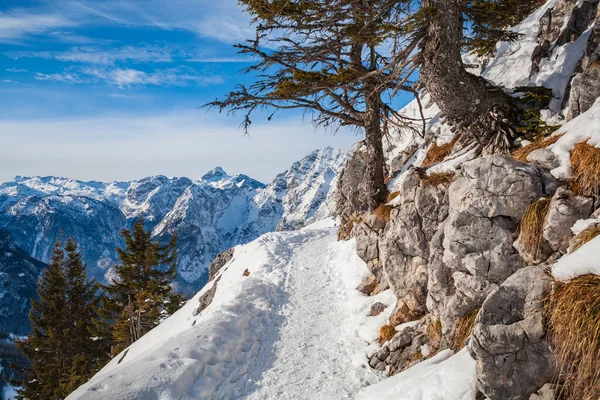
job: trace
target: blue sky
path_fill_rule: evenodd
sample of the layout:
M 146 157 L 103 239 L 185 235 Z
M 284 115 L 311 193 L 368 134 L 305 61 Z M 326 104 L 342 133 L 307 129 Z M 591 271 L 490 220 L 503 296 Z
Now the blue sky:
M 249 18 L 233 0 L 1 0 L 0 5 L 0 182 L 16 175 L 61 175 L 79 179 L 127 180 L 155 174 L 196 178 L 215 165 L 221 165 L 228 173 L 246 173 L 266 182 L 311 150 L 328 145 L 345 148 L 360 139 L 355 133 L 314 132 L 312 125 L 297 114 L 281 113 L 271 122 L 259 119 L 252 128 L 250 137 L 243 137 L 237 127 L 241 119 L 198 110 L 198 106 L 223 95 L 239 83 L 249 83 L 252 77 L 238 73 L 250 60 L 238 56 L 232 45 L 253 36 Z

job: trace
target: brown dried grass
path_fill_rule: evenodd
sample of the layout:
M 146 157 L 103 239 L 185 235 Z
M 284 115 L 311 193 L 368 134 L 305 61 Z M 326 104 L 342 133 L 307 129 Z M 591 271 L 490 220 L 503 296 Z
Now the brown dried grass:
M 557 282 L 547 305 L 549 324 L 553 342 L 557 369 L 557 383 L 563 383 L 559 398 L 567 400 L 598 400 L 600 396 L 600 277 L 595 275 L 579 276 L 567 283 Z
M 377 220 L 385 223 L 389 222 L 391 216 L 391 212 L 393 208 L 392 206 L 384 204 L 381 204 L 377 209 L 372 212 L 373 217 Z
M 388 203 L 392 201 L 401 194 L 399 193 L 401 192 L 397 191 L 395 192 L 389 193 L 387 198 L 386 203 Z
M 429 345 L 436 349 L 440 347 L 442 336 L 442 325 L 440 319 L 436 318 L 433 322 L 428 325 L 426 329 L 426 337 L 427 335 Z
M 455 174 L 452 172 L 448 172 L 446 173 L 438 173 L 425 176 L 422 181 L 425 185 L 432 186 L 436 186 L 449 183 L 453 181 Z
M 397 332 L 396 331 L 394 326 L 388 325 L 383 325 L 380 329 L 380 331 L 378 341 L 380 344 L 384 344 L 386 342 L 392 339 Z
M 345 241 L 351 239 L 353 236 L 353 229 L 355 225 L 363 221 L 363 217 L 359 214 L 354 214 L 345 219 L 345 222 L 343 218 L 338 231 L 338 241 Z
M 572 239 L 570 252 L 574 252 L 584 245 L 592 240 L 596 237 L 600 235 L 600 224 L 595 224 L 580 232 L 577 236 Z
M 547 147 L 557 142 L 563 135 L 563 134 L 545 138 L 541 138 L 537 139 L 530 144 L 516 149 L 513 153 L 513 158 L 514 158 L 522 162 L 527 162 L 527 158 L 530 153 L 536 150 Z
M 540 254 L 542 244 L 544 239 L 543 234 L 544 226 L 547 215 L 549 211 L 550 199 L 546 198 L 547 199 L 541 199 L 529 205 L 519 225 L 518 239 L 525 247 L 535 260 L 538 258 Z
M 600 149 L 583 142 L 575 145 L 571 153 L 571 168 L 573 175 L 574 186 L 577 194 L 589 197 L 597 197 L 600 193 Z
M 457 352 L 466 346 L 468 338 L 471 334 L 474 327 L 476 318 L 481 308 L 478 308 L 464 315 L 459 321 L 455 335 L 450 347 L 455 352 Z
M 459 135 L 456 135 L 451 142 L 438 146 L 435 142 L 431 145 L 423 162 L 421 166 L 424 167 L 429 167 L 433 165 L 437 164 L 441 162 L 452 153 L 452 150 L 459 138 Z

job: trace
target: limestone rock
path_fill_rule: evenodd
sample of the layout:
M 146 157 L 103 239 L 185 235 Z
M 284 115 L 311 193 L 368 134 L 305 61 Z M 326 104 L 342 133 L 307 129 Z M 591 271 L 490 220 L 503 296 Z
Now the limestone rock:
M 428 309 L 441 319 L 446 341 L 451 340 L 459 318 L 479 307 L 487 297 L 492 292 L 510 276 L 524 266 L 524 261 L 513 246 L 519 223 L 528 206 L 534 201 L 551 193 L 556 189 L 556 184 L 547 172 L 529 164 L 520 162 L 505 156 L 496 155 L 477 159 L 464 164 L 462 170 L 449 189 L 449 215 L 441 230 L 432 238 L 428 270 L 429 275 L 427 305 Z
M 234 248 L 230 248 L 230 249 L 218 254 L 209 266 L 209 281 L 213 279 L 221 268 L 230 261 L 233 257 L 234 252 Z
M 377 303 L 372 304 L 370 309 L 369 316 L 376 316 L 380 314 L 385 310 L 387 306 L 384 304 L 380 302 L 375 302 Z
M 543 303 L 551 288 L 551 280 L 541 266 L 531 266 L 519 270 L 490 294 L 483 304 L 476 320 L 469 346 L 470 353 L 476 359 L 478 386 L 479 390 L 492 400 L 526 400 L 552 379 L 554 364 L 552 348 L 546 334 L 543 311 Z
M 407 174 L 399 191 L 400 193 L 394 201 L 395 207 L 391 213 L 391 217 L 379 242 L 380 261 L 390 286 L 399 301 L 404 304 L 408 311 L 413 317 L 423 315 L 426 311 L 426 305 L 428 274 L 427 270 L 430 241 L 439 229 L 439 225 L 445 220 L 448 214 L 448 184 L 435 186 L 423 184 L 416 169 L 412 169 Z
M 587 219 L 591 215 L 593 204 L 593 199 L 584 197 L 577 196 L 571 191 L 565 188 L 559 188 L 553 197 L 550 204 L 548 214 L 545 223 L 543 236 L 554 252 L 566 253 L 569 247 L 569 243 L 573 235 L 571 228 L 578 219 Z
M 362 214 L 368 210 L 367 201 L 361 193 L 360 189 L 366 166 L 366 155 L 361 148 L 357 148 L 352 156 L 340 174 L 337 181 L 337 191 L 339 195 L 336 208 L 336 213 L 341 219 L 341 224 L 340 231 L 346 230 L 350 234 L 352 221 L 357 214 Z
M 369 295 L 377 288 L 377 281 L 376 277 L 372 274 L 368 274 L 370 275 L 365 276 L 362 280 L 358 287 L 356 289 L 360 292 L 364 294 Z
M 401 327 L 397 327 L 398 332 L 391 340 L 386 343 L 373 355 L 369 359 L 369 365 L 379 371 L 387 371 L 389 375 L 393 375 L 413 366 L 423 360 L 425 356 L 422 352 L 422 347 L 428 344 L 427 328 L 431 321 L 429 317 L 425 317 L 416 323 L 406 324 Z M 433 354 L 426 353 L 430 356 Z
M 584 72 L 579 73 L 572 79 L 569 97 L 569 119 L 572 119 L 576 117 L 590 109 L 600 95 L 600 69 L 598 65 L 594 65 L 592 68 Z
M 551 170 L 560 166 L 560 161 L 556 155 L 550 149 L 546 148 L 543 148 L 532 151 L 527 157 L 527 161 L 528 161 L 536 166 L 550 170 Z

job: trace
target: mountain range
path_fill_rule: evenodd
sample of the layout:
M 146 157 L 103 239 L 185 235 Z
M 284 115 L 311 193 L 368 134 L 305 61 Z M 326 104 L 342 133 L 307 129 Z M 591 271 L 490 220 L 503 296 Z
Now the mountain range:
M 179 252 L 177 285 L 180 291 L 189 292 L 197 290 L 206 283 L 208 276 L 207 267 L 217 254 L 233 246 L 251 241 L 265 232 L 299 228 L 312 218 L 329 216 L 333 212 L 334 194 L 329 189 L 348 158 L 348 152 L 326 148 L 313 152 L 276 177 L 270 184 L 264 184 L 245 175 L 230 176 L 221 167 L 216 167 L 197 180 L 182 177 L 170 178 L 160 175 L 129 182 L 86 182 L 60 177 L 17 177 L 11 181 L 0 184 L 0 227 L 25 254 L 43 262 L 48 261 L 53 245 L 57 238 L 72 237 L 80 246 L 91 277 L 104 281 L 110 278 L 113 266 L 118 262 L 116 248 L 122 245 L 120 231 L 129 228 L 135 219 L 142 218 L 155 237 L 165 240 L 175 233 L 179 240 Z

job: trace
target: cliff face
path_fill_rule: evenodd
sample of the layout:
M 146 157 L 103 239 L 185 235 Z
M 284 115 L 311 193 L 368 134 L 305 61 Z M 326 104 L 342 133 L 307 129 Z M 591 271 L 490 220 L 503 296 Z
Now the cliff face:
M 424 138 L 408 138 L 400 131 L 388 141 L 389 191 L 393 194 L 381 212 L 356 218 L 362 212 L 358 195 L 348 190 L 360 176 L 360 148 L 341 175 L 338 188 L 348 195 L 337 204 L 345 230 L 356 238 L 358 255 L 365 261 L 377 286 L 371 294 L 390 287 L 396 298 L 396 305 L 387 323 L 396 329 L 389 339 L 370 354 L 369 363 L 372 368 L 393 375 L 450 348 L 457 351 L 466 345 L 476 367 L 477 390 L 490 399 L 535 399 L 551 394 L 556 371 L 554 350 L 544 312 L 544 303 L 552 290 L 554 278 L 546 269 L 568 253 L 578 229 L 572 229 L 577 222 L 588 226 L 598 223 L 598 186 L 588 192 L 572 184 L 580 179 L 574 153 L 579 145 L 600 155 L 600 103 L 591 60 L 597 60 L 600 53 L 597 36 L 600 25 L 597 1 L 548 1 L 514 30 L 524 35 L 518 43 L 499 43 L 496 58 L 485 60 L 467 58 L 470 64 L 481 66 L 473 71 L 506 88 L 507 93 L 520 96 L 518 86 L 542 86 L 552 90 L 552 98 L 541 114 L 543 121 L 558 128 L 552 136 L 535 142 L 521 141 L 522 148 L 512 155 L 481 157 L 455 143 L 453 129 L 443 121 L 435 104 L 430 104 L 425 111 L 427 133 Z M 410 104 L 402 111 L 417 118 L 417 104 Z M 600 170 L 591 173 L 599 182 Z

